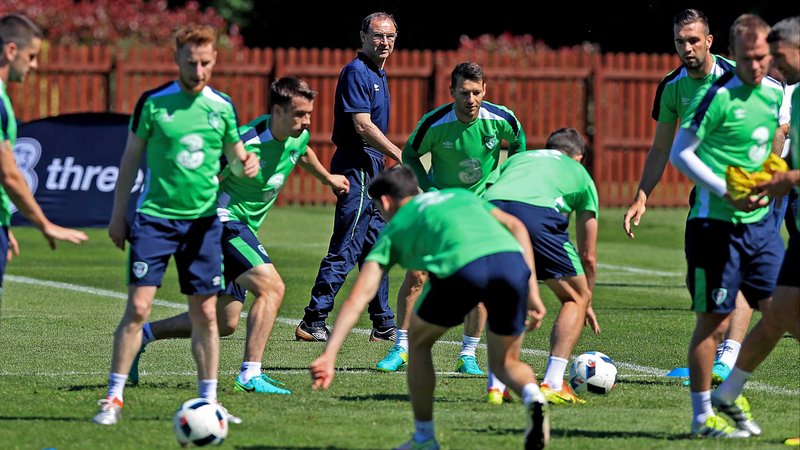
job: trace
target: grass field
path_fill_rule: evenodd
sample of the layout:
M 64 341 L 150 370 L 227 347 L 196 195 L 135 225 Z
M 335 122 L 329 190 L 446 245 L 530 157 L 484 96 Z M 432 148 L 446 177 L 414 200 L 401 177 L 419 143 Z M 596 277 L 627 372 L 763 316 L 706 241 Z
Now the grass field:
M 149 346 L 141 361 L 142 384 L 126 389 L 123 421 L 115 427 L 99 427 L 89 421 L 96 411 L 96 400 L 105 395 L 113 332 L 125 306 L 124 254 L 113 247 L 104 229 L 88 230 L 92 239 L 80 248 L 65 244 L 53 253 L 34 229 L 16 229 L 23 253 L 7 266 L 0 323 L 0 449 L 177 449 L 170 418 L 182 401 L 196 396 L 195 369 L 188 340 L 160 341 Z M 585 332 L 575 352 L 598 350 L 613 356 L 619 367 L 618 387 L 608 396 L 588 396 L 587 406 L 552 408 L 552 449 L 585 449 L 784 448 L 783 439 L 800 435 L 800 345 L 787 335 L 754 375 L 746 390 L 765 435 L 736 443 L 689 439 L 691 412 L 689 393 L 680 380 L 663 376 L 669 369 L 686 366 L 686 348 L 694 322 L 684 284 L 683 231 L 685 211 L 650 209 L 632 242 L 621 232 L 621 210 L 602 210 L 599 247 L 599 273 L 594 304 L 603 332 L 597 337 Z M 343 348 L 334 385 L 328 392 L 311 391 L 307 365 L 322 350 L 322 344 L 293 341 L 293 329 L 300 319 L 330 234 L 333 209 L 288 207 L 272 210 L 261 236 L 288 288 L 283 306 L 264 359 L 270 376 L 284 381 L 293 392 L 292 396 L 250 396 L 232 391 L 232 381 L 240 364 L 244 343 L 244 324 L 234 335 L 221 341 L 220 398 L 231 411 L 245 419 L 243 425 L 233 426 L 224 447 L 245 450 L 288 449 L 386 449 L 405 441 L 414 430 L 404 374 L 385 374 L 370 370 L 389 348 L 386 344 L 368 342 L 369 321 L 365 315 Z M 433 350 L 438 374 L 435 411 L 437 438 L 445 449 L 520 449 L 525 421 L 520 402 L 493 407 L 485 403 L 485 379 L 454 374 L 462 329 L 456 327 Z M 544 288 L 549 313 L 542 329 L 526 336 L 523 358 L 541 375 L 546 363 L 549 330 L 558 307 L 554 297 Z M 153 309 L 153 319 L 165 318 L 185 309 L 185 299 L 179 294 L 174 271 L 169 272 Z M 394 268 L 390 293 L 394 298 L 404 271 Z M 478 360 L 485 369 L 485 349 L 478 349 Z

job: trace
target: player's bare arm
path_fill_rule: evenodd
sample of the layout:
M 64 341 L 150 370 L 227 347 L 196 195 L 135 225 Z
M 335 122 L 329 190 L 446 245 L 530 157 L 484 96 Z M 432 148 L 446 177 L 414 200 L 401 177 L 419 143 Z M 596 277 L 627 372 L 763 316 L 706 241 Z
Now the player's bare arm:
M 345 339 L 357 322 L 361 314 L 376 294 L 385 271 L 377 262 L 367 261 L 362 267 L 349 296 L 345 301 L 338 314 L 331 335 L 328 339 L 325 349 L 320 357 L 311 363 L 310 368 L 312 379 L 312 389 L 327 389 L 333 381 L 336 357 Z
M 127 239 L 129 228 L 127 221 L 127 213 L 129 200 L 132 188 L 139 168 L 146 144 L 143 140 L 134 133 L 129 130 L 126 146 L 122 156 L 114 196 L 114 202 L 108 229 L 108 234 L 115 246 L 123 250 L 125 249 L 125 240 Z
M 311 147 L 307 147 L 306 152 L 297 162 L 302 168 L 324 184 L 330 187 L 335 196 L 342 195 L 349 192 L 349 180 L 344 175 L 332 174 L 322 165 L 317 156 Z
M 372 121 L 369 113 L 352 113 L 355 130 L 368 144 L 387 156 L 393 159 L 399 163 L 402 162 L 402 153 L 400 149 L 388 139 Z
M 252 178 L 256 176 L 260 169 L 260 161 L 256 154 L 247 152 L 241 140 L 234 143 L 225 143 L 223 146 L 223 152 L 231 166 L 231 171 L 235 176 Z
M 623 219 L 623 228 L 628 237 L 634 240 L 634 235 L 630 225 L 638 226 L 642 217 L 645 213 L 647 200 L 655 187 L 662 177 L 668 161 L 671 147 L 675 134 L 676 124 L 658 122 L 652 146 L 648 153 L 643 169 L 639 185 L 632 203 L 626 212 Z
M 32 193 L 17 165 L 13 155 L 13 150 L 8 140 L 2 140 L 0 144 L 0 180 L 8 195 L 23 215 L 35 226 L 40 230 L 48 242 L 51 249 L 55 249 L 57 239 L 78 244 L 88 239 L 87 235 L 82 231 L 66 228 L 53 224 L 45 215 Z

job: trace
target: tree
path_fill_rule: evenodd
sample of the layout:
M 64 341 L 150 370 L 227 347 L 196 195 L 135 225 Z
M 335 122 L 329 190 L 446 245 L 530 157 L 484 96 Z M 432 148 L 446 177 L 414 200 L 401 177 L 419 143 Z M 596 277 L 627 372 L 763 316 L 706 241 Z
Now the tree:
M 48 41 L 53 44 L 80 44 L 126 46 L 141 44 L 159 46 L 171 45 L 175 30 L 189 23 L 206 24 L 215 27 L 220 34 L 220 45 L 227 47 L 235 47 L 242 44 L 238 26 L 229 26 L 226 20 L 213 8 L 201 8 L 199 2 L 191 1 L 180 7 L 169 8 L 167 0 L 129 0 L 125 1 L 109 0 L 4 0 L 0 5 L 0 15 L 11 13 L 23 13 L 41 26 Z

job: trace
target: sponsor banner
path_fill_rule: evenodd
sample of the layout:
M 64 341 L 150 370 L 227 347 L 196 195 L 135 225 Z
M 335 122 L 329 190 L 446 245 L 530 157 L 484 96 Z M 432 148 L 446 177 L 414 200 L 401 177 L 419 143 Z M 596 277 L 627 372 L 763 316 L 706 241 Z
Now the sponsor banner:
M 125 147 L 128 131 L 129 115 L 106 113 L 81 113 L 46 118 L 18 125 L 18 138 L 13 150 L 16 161 L 36 199 L 49 219 L 56 224 L 72 227 L 105 227 L 109 224 L 120 160 Z M 144 177 L 141 168 L 134 184 L 129 205 L 129 216 L 133 214 Z M 27 220 L 13 207 L 12 225 L 28 225 Z

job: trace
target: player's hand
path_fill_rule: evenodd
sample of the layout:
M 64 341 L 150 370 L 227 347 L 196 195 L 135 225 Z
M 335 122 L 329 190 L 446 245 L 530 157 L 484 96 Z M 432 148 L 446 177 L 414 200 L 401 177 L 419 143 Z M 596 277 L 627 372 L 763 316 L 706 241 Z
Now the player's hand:
M 775 172 L 770 180 L 758 184 L 753 188 L 752 192 L 756 193 L 759 199 L 768 196 L 772 198 L 780 199 L 784 196 L 789 193 L 793 186 L 793 181 L 792 176 L 797 174 L 795 170 L 790 172 Z
M 11 261 L 13 258 L 13 256 L 19 256 L 19 246 L 17 241 L 13 233 L 9 227 L 8 232 L 8 245 L 9 245 L 7 253 L 7 261 Z
M 338 196 L 343 195 L 349 193 L 350 186 L 349 181 L 346 176 L 341 175 L 331 174 L 329 181 L 329 184 L 334 195 Z
M 585 325 L 591 328 L 595 335 L 599 334 L 601 330 L 600 326 L 595 313 L 591 305 L 589 305 L 586 311 L 585 321 Z
M 334 366 L 335 358 L 329 357 L 324 353 L 311 363 L 309 367 L 312 379 L 312 390 L 328 389 L 332 382 L 334 377 Z
M 49 243 L 52 250 L 56 248 L 56 241 L 66 241 L 75 244 L 79 244 L 89 239 L 85 232 L 69 228 L 65 228 L 51 223 L 46 225 L 42 230 L 42 232 Z
M 108 229 L 108 235 L 116 247 L 122 250 L 125 250 L 125 242 L 129 233 L 129 229 L 128 224 L 125 218 L 117 219 L 112 216 Z
M 541 327 L 543 319 L 546 314 L 546 308 L 539 295 L 536 293 L 529 293 L 528 301 L 527 318 L 525 322 L 527 330 L 528 332 Z
M 752 195 L 747 196 L 734 200 L 728 192 L 722 197 L 725 200 L 736 209 L 745 212 L 750 212 L 762 207 L 768 205 L 770 200 L 766 196 Z
M 251 178 L 257 176 L 260 170 L 260 161 L 258 156 L 254 153 L 246 153 L 244 157 L 241 161 L 243 165 L 243 171 L 245 176 Z
M 631 222 L 633 226 L 639 226 L 641 218 L 645 213 L 646 209 L 644 201 L 634 201 L 625 213 L 623 220 L 623 229 L 630 239 L 634 239 L 634 234 L 632 231 Z

